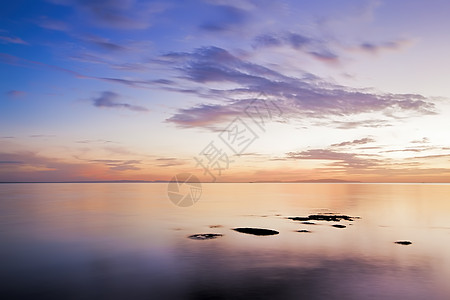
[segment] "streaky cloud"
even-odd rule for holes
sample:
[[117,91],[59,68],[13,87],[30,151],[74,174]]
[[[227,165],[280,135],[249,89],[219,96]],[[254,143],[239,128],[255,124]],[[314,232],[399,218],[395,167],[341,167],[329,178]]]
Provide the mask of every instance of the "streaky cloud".
[[100,96],[93,99],[92,100],[94,106],[102,108],[104,107],[109,108],[123,108],[134,111],[148,111],[148,109],[142,106],[132,105],[127,103],[119,102],[118,101],[120,97],[119,95],[113,92],[109,91],[104,91]]
[[354,153],[343,152],[339,152],[328,149],[310,149],[310,150],[295,152],[287,152],[287,158],[299,160],[299,159],[318,160],[327,160],[334,161],[327,165],[334,167],[340,167],[354,169],[365,169],[365,170],[379,166],[383,161],[380,159],[371,158],[370,155],[365,154],[365,155]]
[[7,92],[6,91],[6,95],[13,98],[17,98],[25,96],[27,93],[25,91],[15,90],[11,90]]
[[124,29],[144,29],[148,28],[152,25],[151,20],[152,20],[151,16],[164,11],[170,7],[170,4],[162,2],[151,2],[139,0],[135,1],[113,0],[92,1],[80,0],[51,0],[50,2],[59,5],[69,6],[74,8],[83,15],[85,19],[101,27],[117,28]]
[[[233,116],[242,115],[243,110],[257,94],[263,92],[276,103],[283,111],[285,117],[296,119],[303,118],[328,119],[360,114],[377,112],[384,116],[387,120],[373,120],[353,122],[336,123],[342,128],[351,128],[359,125],[373,127],[390,125],[386,121],[399,118],[395,115],[399,113],[411,116],[435,114],[435,105],[424,96],[416,94],[399,94],[372,92],[366,89],[357,89],[331,83],[305,72],[303,77],[286,76],[270,68],[241,59],[224,49],[216,47],[203,47],[190,52],[172,52],[160,57],[159,62],[180,73],[179,79],[199,84],[204,88],[197,90],[190,90],[189,94],[193,92],[204,98],[215,99],[221,103],[204,103],[191,107],[179,109],[174,115],[166,120],[183,127],[207,127],[228,120]],[[221,90],[208,88],[207,83],[223,83],[232,84],[236,87]]]
[[376,141],[372,138],[366,137],[368,138],[356,139],[352,141],[348,141],[336,144],[333,144],[330,146],[335,147],[353,146],[355,145],[362,145],[374,142]]
[[25,41],[18,37],[8,36],[0,35],[0,43],[7,44],[14,44],[29,45],[29,43]]

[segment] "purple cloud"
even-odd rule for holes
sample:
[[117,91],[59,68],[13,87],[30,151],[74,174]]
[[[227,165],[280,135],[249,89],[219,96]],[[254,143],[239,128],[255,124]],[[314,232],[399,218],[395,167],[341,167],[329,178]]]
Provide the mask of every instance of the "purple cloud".
[[216,4],[212,12],[214,19],[207,21],[200,25],[200,29],[213,32],[220,32],[235,29],[239,26],[245,23],[248,16],[246,11],[238,7],[227,5],[218,5]]
[[[411,115],[420,115],[435,114],[435,105],[424,96],[415,94],[400,94],[378,93],[356,89],[330,83],[310,74],[306,73],[300,78],[286,76],[272,69],[240,59],[224,49],[213,47],[203,47],[191,52],[170,53],[161,57],[159,62],[168,65],[181,74],[179,78],[199,84],[204,88],[197,90],[190,90],[189,93],[196,93],[201,97],[221,101],[223,104],[202,104],[189,108],[180,109],[171,117],[166,120],[185,127],[199,126],[206,127],[227,120],[236,115],[243,115],[243,111],[254,97],[262,92],[275,101],[282,111],[285,117],[297,119],[306,117],[318,119],[347,116],[365,113],[379,112],[389,119],[395,118],[396,113]],[[236,87],[220,90],[207,88],[208,83],[231,83]],[[385,120],[371,120],[371,126],[386,126]],[[359,124],[340,124],[341,128],[355,126]]]
[[361,139],[356,139],[352,141],[348,141],[336,144],[333,144],[330,146],[335,147],[353,146],[355,145],[362,145],[374,142],[376,141],[372,138],[363,138]]
[[93,105],[97,107],[116,108],[123,108],[128,109],[134,111],[148,111],[148,109],[144,107],[140,106],[132,105],[127,103],[117,102],[120,97],[119,95],[113,92],[108,91],[104,91],[101,95],[101,96],[93,99]]
[[1,35],[0,38],[0,43],[9,44],[15,44],[30,45],[27,42],[18,37],[14,37],[6,36]]
[[96,0],[92,1],[80,0],[50,0],[55,4],[69,6],[73,7],[80,12],[85,15],[84,17],[99,26],[124,29],[145,29],[151,26],[152,16],[165,10],[171,5],[163,2],[152,2],[139,0],[135,1],[113,0]]
[[412,42],[411,40],[403,39],[398,39],[396,40],[378,43],[369,42],[365,42],[358,45],[356,49],[365,52],[373,54],[376,54],[382,51],[387,50],[399,50],[411,44]]
[[316,38],[312,38],[302,34],[289,32],[284,32],[286,33],[272,34],[268,33],[259,35],[254,38],[253,44],[253,48],[257,49],[271,47],[279,47],[286,46],[304,53],[317,60],[328,63],[335,63],[339,62],[340,58],[335,52],[331,51],[324,41]]
[[139,170],[142,169],[136,166],[137,165],[141,164],[141,160],[91,160],[90,162],[96,163],[100,163],[104,164],[109,167],[110,170],[117,171],[135,170]]
[[114,43],[109,40],[105,38],[93,35],[89,35],[82,38],[82,40],[83,40],[105,50],[112,51],[125,51],[126,49],[125,47],[116,43]]
[[26,92],[18,90],[11,90],[7,92],[6,91],[6,95],[13,98],[17,98],[22,97],[26,95]]
[[349,168],[352,169],[366,169],[376,167],[382,163],[382,160],[379,159],[369,158],[368,155],[364,155],[366,157],[359,157],[363,155],[359,155],[354,153],[350,153],[338,152],[327,149],[311,149],[311,150],[296,152],[287,152],[287,158],[292,159],[324,160],[329,160],[334,162],[328,163],[329,166]]

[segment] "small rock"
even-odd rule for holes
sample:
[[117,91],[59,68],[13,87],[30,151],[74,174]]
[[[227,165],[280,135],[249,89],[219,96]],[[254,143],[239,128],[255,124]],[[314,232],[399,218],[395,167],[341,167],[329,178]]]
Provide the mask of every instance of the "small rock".
[[297,230],[296,232],[305,233],[311,233],[311,231],[307,230],[303,230],[305,229],[301,230]]
[[290,219],[294,221],[334,221],[336,222],[341,220],[352,221],[355,219],[359,219],[359,217],[351,217],[346,215],[330,214],[313,214],[315,215],[310,215],[307,217],[291,217],[287,218]]
[[255,235],[260,236],[274,235],[279,234],[279,232],[274,230],[269,229],[255,228],[234,228],[233,230],[237,231],[237,232]]
[[224,226],[221,225],[210,225],[209,228],[220,228]]
[[206,233],[208,234],[196,234],[188,236],[188,238],[196,240],[203,240],[214,239],[223,236],[222,234]]
[[316,225],[316,223],[307,221],[303,222],[302,223],[302,224],[311,225]]
[[341,228],[346,228],[346,226],[341,224],[335,224],[331,226],[334,226],[332,227]]
[[306,221],[310,220],[309,217],[291,217],[287,218],[290,219],[294,221]]
[[410,245],[413,243],[410,241],[408,241],[404,240],[406,241],[396,241],[395,244],[406,245]]

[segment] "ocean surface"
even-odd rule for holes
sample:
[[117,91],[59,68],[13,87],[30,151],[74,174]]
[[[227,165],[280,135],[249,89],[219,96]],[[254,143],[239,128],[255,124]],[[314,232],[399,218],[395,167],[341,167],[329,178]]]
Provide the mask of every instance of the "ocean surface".
[[[348,184],[216,183],[202,184],[202,196],[194,206],[178,207],[169,200],[165,183],[37,183],[33,184],[0,184],[0,299],[289,299],[450,299],[450,184]],[[310,225],[287,218],[320,213],[337,213],[360,218],[353,221],[339,221],[345,228],[332,227],[337,222],[317,221]],[[238,227],[252,227],[276,230],[280,234],[269,236],[257,236],[233,231]],[[213,233],[224,235],[208,240],[189,239],[190,234]],[[411,245],[394,244],[401,240],[412,241]]]

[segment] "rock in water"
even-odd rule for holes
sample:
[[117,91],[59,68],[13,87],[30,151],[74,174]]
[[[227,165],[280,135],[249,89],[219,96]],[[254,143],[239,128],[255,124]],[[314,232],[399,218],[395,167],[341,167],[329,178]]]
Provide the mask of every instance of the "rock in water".
[[237,231],[237,232],[255,235],[260,236],[274,235],[279,234],[279,232],[274,230],[269,229],[255,228],[234,228],[233,230]]
[[311,231],[307,230],[303,230],[305,229],[301,230],[297,230],[297,232],[304,233],[311,233]]
[[410,245],[413,243],[410,241],[408,241],[404,240],[406,241],[396,241],[395,244],[406,245]]
[[206,233],[208,234],[196,234],[188,236],[188,238],[196,240],[203,240],[214,239],[223,236],[222,234]]
[[341,224],[335,224],[331,226],[334,226],[332,227],[341,228],[346,228],[346,226]]
[[291,217],[287,218],[290,219],[294,221],[333,221],[337,222],[342,220],[351,221],[359,217],[351,217],[346,215],[328,214],[313,214],[315,215],[310,215],[307,217]]

